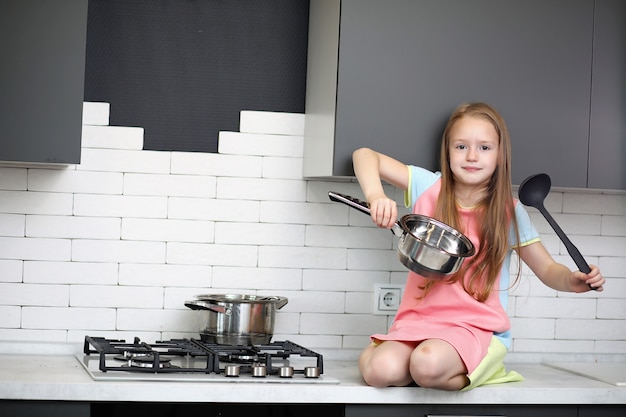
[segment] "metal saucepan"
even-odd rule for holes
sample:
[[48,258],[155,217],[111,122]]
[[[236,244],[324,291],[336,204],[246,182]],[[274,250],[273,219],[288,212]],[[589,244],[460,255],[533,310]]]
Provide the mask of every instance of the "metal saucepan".
[[276,296],[235,295],[197,295],[195,300],[185,301],[185,306],[193,310],[199,310],[199,332],[202,340],[210,343],[226,345],[253,345],[270,343],[273,334],[276,311],[288,303],[288,298]]
[[[475,247],[467,237],[447,224],[427,216],[416,214],[407,214],[395,223],[391,230],[393,234],[399,237],[398,248],[398,258],[403,265],[412,271],[430,279],[441,279],[458,271],[464,259],[474,255]],[[330,191],[328,196],[332,201],[341,202],[366,214],[371,215],[369,207],[367,203],[352,197]]]

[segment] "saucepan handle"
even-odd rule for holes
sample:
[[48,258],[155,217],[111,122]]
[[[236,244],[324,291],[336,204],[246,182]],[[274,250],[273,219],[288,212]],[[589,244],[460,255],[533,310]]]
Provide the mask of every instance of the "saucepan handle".
[[[328,195],[330,200],[333,201],[343,203],[368,215],[371,216],[371,211],[369,207],[368,203],[353,197],[335,192],[329,190]],[[396,221],[391,230],[392,233],[397,236],[401,236],[404,232],[402,227],[399,221]]]

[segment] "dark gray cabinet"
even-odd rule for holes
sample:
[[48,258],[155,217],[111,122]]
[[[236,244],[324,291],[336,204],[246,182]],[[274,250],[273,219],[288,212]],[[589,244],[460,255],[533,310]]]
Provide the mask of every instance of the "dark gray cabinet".
[[0,52],[2,59],[0,70],[0,161],[73,164],[80,163],[80,154],[82,123],[82,109],[84,98],[84,81],[87,15],[88,0],[1,0],[0,5]]
[[[437,170],[440,136],[449,114],[459,104],[469,101],[486,101],[495,106],[505,117],[513,140],[513,183],[518,184],[529,175],[540,172],[550,173],[554,186],[573,187],[626,188],[624,168],[613,169],[599,162],[608,155],[623,160],[625,103],[623,38],[616,40],[614,36],[625,24],[623,16],[613,16],[618,0],[516,0],[504,2],[496,0],[451,0],[443,2],[434,0],[311,0],[304,175],[308,177],[352,177],[351,154],[357,147],[368,146],[406,162]],[[609,121],[601,126],[596,125],[600,117],[608,117],[606,108],[610,108]],[[598,11],[594,37],[594,6]],[[602,56],[594,59],[596,45]]]

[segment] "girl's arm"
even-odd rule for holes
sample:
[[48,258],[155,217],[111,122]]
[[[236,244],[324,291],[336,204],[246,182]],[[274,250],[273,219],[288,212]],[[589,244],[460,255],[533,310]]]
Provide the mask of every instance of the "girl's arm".
[[366,200],[369,204],[372,220],[380,227],[390,228],[395,222],[397,218],[397,204],[394,200],[387,197],[383,189],[382,180],[392,185],[403,190],[407,190],[409,179],[408,169],[406,165],[390,157],[367,148],[361,148],[353,152],[353,167],[358,181]]
[[531,269],[540,280],[546,285],[558,291],[571,292],[585,292],[590,290],[589,285],[602,292],[605,281],[597,266],[590,265],[591,271],[588,275],[580,271],[572,271],[564,265],[556,262],[547,251],[541,242],[536,242],[529,245],[519,248],[518,252],[520,257]]

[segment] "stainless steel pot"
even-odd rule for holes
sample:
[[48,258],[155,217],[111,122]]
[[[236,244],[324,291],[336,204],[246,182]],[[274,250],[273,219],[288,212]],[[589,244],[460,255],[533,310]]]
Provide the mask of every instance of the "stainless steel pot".
[[[395,223],[390,231],[400,238],[398,244],[398,257],[402,264],[412,271],[430,279],[442,279],[458,271],[464,259],[475,254],[475,248],[471,241],[465,235],[448,225],[442,222],[427,216],[416,214],[407,214]],[[367,203],[352,197],[330,191],[329,198],[333,201],[341,202],[370,216],[371,212]]]
[[273,296],[239,295],[229,295],[209,294],[207,295],[197,295],[195,300],[185,301],[185,306],[193,310],[198,310],[199,316],[199,331],[201,339],[209,343],[228,345],[241,345],[266,344],[272,341],[276,311],[288,303],[287,297]]

